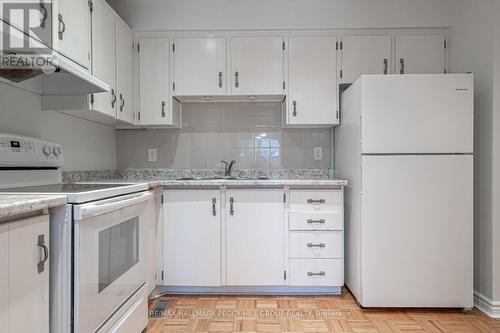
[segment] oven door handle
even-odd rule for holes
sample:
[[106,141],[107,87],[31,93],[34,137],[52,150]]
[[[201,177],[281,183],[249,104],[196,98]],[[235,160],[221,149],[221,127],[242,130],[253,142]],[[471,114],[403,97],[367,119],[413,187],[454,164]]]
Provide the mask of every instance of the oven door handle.
[[101,201],[82,205],[75,207],[75,219],[80,220],[86,219],[94,216],[117,210],[124,208],[130,207],[147,201],[152,197],[152,194],[148,192],[139,193],[128,195],[118,197]]

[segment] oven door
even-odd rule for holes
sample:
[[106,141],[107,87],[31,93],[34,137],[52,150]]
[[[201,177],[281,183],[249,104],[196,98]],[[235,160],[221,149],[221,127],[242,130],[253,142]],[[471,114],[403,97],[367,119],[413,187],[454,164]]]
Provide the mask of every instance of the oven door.
[[147,192],[138,193],[81,205],[74,205],[74,273],[74,332],[80,333],[95,332],[146,282],[146,230],[147,224],[145,210],[151,194]]

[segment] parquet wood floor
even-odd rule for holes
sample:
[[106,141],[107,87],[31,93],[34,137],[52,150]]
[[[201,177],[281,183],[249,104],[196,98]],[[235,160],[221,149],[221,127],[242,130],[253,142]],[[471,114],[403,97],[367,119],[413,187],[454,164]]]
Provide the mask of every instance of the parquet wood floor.
[[[491,319],[474,308],[470,313],[452,309],[361,309],[350,294],[344,290],[341,296],[300,296],[296,297],[274,296],[164,296],[158,300],[170,300],[170,305],[160,318],[150,318],[146,333],[186,332],[324,332],[391,333],[395,332],[412,333],[420,332],[445,333],[485,332],[492,333],[500,333],[500,320]],[[152,310],[154,301],[149,305]]]

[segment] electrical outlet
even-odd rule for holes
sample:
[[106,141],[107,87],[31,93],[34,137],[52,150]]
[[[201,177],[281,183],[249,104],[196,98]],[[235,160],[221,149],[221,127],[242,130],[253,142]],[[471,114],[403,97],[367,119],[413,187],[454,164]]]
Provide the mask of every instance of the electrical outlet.
[[157,149],[153,148],[149,148],[151,149],[148,149],[148,162],[157,162]]
[[323,159],[322,148],[323,147],[314,147],[314,160],[321,160]]

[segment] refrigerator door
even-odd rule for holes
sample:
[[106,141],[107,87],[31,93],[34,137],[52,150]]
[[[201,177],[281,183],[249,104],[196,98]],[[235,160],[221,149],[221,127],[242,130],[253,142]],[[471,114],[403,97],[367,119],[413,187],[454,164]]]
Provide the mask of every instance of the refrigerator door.
[[437,155],[429,156],[420,155],[416,156],[362,156],[361,255],[362,288],[360,303],[366,307],[452,307],[469,308],[473,305],[473,157],[469,155]]
[[469,153],[473,151],[473,76],[469,74],[456,74],[438,75],[379,75],[362,77],[362,153],[367,154],[448,153]]

